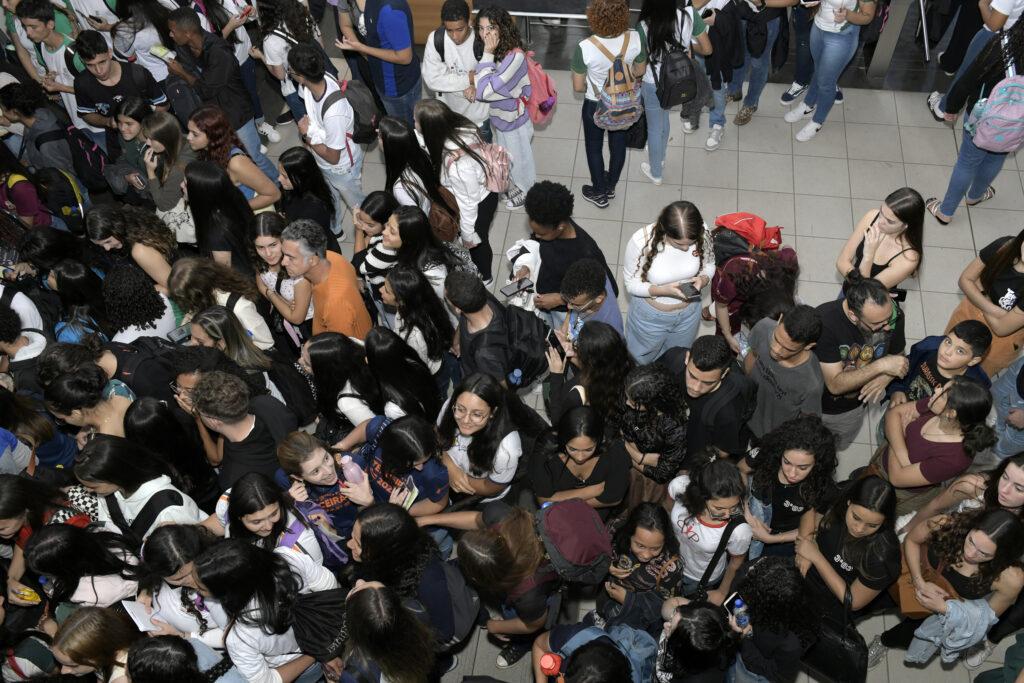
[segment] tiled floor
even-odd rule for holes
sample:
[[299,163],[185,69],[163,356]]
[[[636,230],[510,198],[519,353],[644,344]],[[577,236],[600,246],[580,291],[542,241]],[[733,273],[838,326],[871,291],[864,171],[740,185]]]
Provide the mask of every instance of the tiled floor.
[[[685,137],[674,116],[662,187],[650,184],[638,170],[646,154],[631,149],[617,194],[606,210],[599,209],[579,198],[580,186],[589,181],[580,123],[581,97],[572,92],[569,72],[554,71],[561,99],[553,121],[536,131],[533,147],[540,178],[566,183],[577,195],[575,219],[594,237],[616,270],[621,291],[623,249],[633,231],[653,221],[664,204],[680,199],[694,201],[710,225],[718,215],[739,210],[750,211],[783,228],[784,241],[797,249],[802,267],[799,295],[812,306],[837,297],[840,280],[834,262],[855,221],[893,190],[909,184],[926,198],[943,194],[956,156],[960,133],[932,120],[919,93],[845,89],[846,103],[835,107],[820,134],[807,145],[793,141],[795,128],[781,119],[787,109],[777,104],[784,85],[768,84],[761,99],[761,107],[748,125],[739,129],[730,122],[737,105],[730,105],[725,137],[719,151],[705,152],[706,114],[698,132]],[[905,283],[909,293],[905,304],[908,345],[927,335],[940,334],[959,298],[957,278],[979,249],[1000,235],[1014,234],[1024,227],[1024,174],[1012,156],[996,180],[997,197],[976,209],[959,208],[951,225],[942,227],[926,215],[924,261],[918,276]],[[488,674],[504,681],[531,681],[528,656],[513,668],[499,672],[494,663],[498,648],[478,633],[460,655],[459,668],[443,680],[454,683],[469,673]],[[936,661],[923,669],[904,666],[898,653],[870,673],[869,681],[971,681],[971,675],[960,665],[945,669]],[[529,233],[524,211],[508,212],[501,203],[489,237],[495,252],[495,290],[504,283],[503,251]],[[874,427],[882,414],[875,408],[852,446],[840,456],[839,477],[866,463],[875,448]],[[384,188],[384,162],[377,147],[367,150],[363,181],[364,192]],[[896,623],[895,613],[867,619],[860,628],[867,638]],[[282,126],[283,141],[270,149],[273,156],[296,143],[295,126]],[[352,218],[346,218],[347,248],[351,250]],[[990,663],[1000,662],[1008,640],[993,654]],[[624,292],[619,302],[624,311],[628,303]]]

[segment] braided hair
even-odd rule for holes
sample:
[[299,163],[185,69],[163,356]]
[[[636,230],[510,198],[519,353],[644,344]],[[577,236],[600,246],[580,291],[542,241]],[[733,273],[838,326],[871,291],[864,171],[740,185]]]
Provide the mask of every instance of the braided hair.
[[653,227],[653,231],[641,253],[641,279],[646,282],[649,270],[657,253],[663,249],[666,236],[675,239],[693,239],[699,263],[698,270],[703,269],[705,251],[711,244],[711,239],[704,225],[704,221],[697,207],[689,201],[682,200],[671,203],[663,209]]

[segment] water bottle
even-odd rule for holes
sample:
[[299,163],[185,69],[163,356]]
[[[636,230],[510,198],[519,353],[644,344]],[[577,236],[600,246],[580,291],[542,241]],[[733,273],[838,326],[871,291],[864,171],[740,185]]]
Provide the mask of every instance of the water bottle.
[[346,455],[341,458],[341,466],[345,481],[351,484],[360,484],[363,480],[363,474],[361,470],[353,460],[351,456]]
[[734,602],[734,609],[733,613],[736,623],[741,629],[746,627],[749,623],[749,615],[747,606],[745,604],[741,599],[737,598]]
[[517,368],[510,372],[507,377],[508,381],[510,387],[517,387],[521,385],[522,379],[522,370]]

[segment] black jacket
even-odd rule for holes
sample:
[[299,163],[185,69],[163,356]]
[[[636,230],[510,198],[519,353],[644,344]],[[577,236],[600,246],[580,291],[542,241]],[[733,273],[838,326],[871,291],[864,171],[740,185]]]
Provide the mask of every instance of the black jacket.
[[713,48],[712,54],[705,57],[706,69],[713,88],[717,90],[732,79],[733,70],[741,67],[744,61],[744,46],[741,20],[735,4],[731,2],[717,12],[714,26],[709,28],[708,34]]
[[177,50],[178,59],[184,67],[198,77],[192,87],[199,98],[204,104],[214,104],[224,110],[230,120],[233,129],[237,130],[254,117],[254,113],[250,97],[241,78],[240,68],[231,45],[221,37],[203,30],[201,50],[197,57],[187,45]]

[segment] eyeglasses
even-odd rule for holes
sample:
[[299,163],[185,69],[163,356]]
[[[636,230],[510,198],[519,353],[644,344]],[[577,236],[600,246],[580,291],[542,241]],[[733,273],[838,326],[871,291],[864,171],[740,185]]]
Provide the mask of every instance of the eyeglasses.
[[599,295],[592,298],[583,304],[574,304],[569,298],[564,295],[560,295],[563,301],[568,308],[579,312],[586,312],[594,303]]
[[862,320],[867,327],[873,332],[878,332],[887,328],[894,328],[897,321],[902,311],[894,300],[892,306],[892,312],[888,319],[882,323],[872,324]]
[[454,416],[458,419],[467,420],[472,423],[479,424],[487,421],[490,415],[490,413],[482,411],[469,411],[463,406],[457,403],[452,408]]
[[186,398],[191,398],[193,388],[183,387],[175,381],[169,382],[169,387],[175,395],[180,395]]

